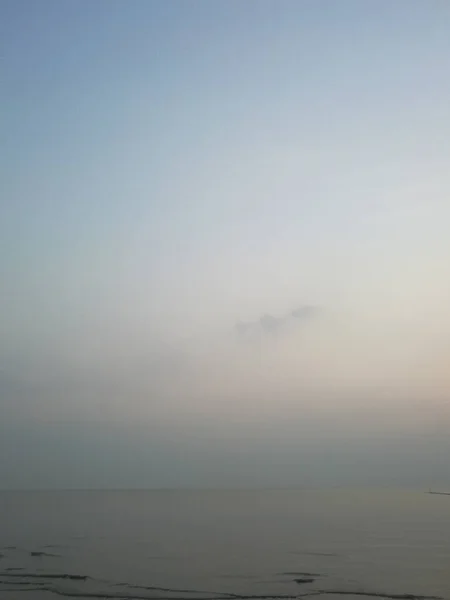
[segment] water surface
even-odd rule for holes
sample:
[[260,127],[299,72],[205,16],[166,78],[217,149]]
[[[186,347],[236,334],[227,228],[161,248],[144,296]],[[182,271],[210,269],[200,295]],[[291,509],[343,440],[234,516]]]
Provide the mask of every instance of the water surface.
[[368,490],[277,491],[128,491],[0,492],[0,598],[6,600],[50,600],[58,595],[85,598],[219,598],[276,596],[284,598],[318,594],[325,599],[363,597],[378,594],[389,596],[408,594],[450,599],[450,497],[428,495],[420,491]]

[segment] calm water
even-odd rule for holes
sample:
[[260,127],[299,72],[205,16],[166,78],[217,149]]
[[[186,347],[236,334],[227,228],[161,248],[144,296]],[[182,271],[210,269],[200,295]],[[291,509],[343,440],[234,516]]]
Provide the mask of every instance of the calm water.
[[[450,496],[431,496],[419,491],[327,491],[206,491],[32,492],[0,492],[0,599],[47,600],[58,596],[117,598],[224,598],[271,595],[286,598],[321,591],[324,599],[336,598],[345,599],[346,595],[335,596],[332,592],[347,592],[371,594],[434,596],[450,599]],[[61,578],[64,574],[87,577],[83,579]],[[295,579],[314,580],[299,583]]]

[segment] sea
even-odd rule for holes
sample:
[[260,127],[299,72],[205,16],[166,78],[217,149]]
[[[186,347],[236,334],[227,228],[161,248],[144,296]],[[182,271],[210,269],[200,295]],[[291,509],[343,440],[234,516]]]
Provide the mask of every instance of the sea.
[[0,600],[51,600],[59,597],[182,600],[237,600],[273,598],[288,599],[317,596],[326,600],[381,597],[397,599],[434,598],[450,599],[450,496],[427,494],[425,490],[336,489],[315,490],[252,490],[70,491],[0,492]]

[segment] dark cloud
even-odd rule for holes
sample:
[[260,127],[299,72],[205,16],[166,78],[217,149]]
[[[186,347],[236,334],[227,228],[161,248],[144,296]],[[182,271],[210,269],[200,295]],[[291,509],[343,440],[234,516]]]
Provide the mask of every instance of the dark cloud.
[[236,325],[236,329],[239,334],[244,336],[252,333],[261,332],[268,334],[272,334],[278,331],[284,326],[288,325],[293,319],[298,320],[309,320],[316,317],[319,312],[319,308],[311,305],[304,305],[293,310],[285,316],[277,317],[267,313],[261,316],[257,321],[251,322],[238,322]]

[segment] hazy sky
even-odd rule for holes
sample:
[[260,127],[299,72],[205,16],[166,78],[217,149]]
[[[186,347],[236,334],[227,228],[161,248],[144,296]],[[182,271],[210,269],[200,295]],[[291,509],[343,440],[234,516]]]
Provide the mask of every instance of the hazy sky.
[[425,484],[431,479],[450,482],[450,4],[445,0],[48,0],[3,0],[1,7],[2,140],[0,220],[0,487],[125,487],[371,483]]

